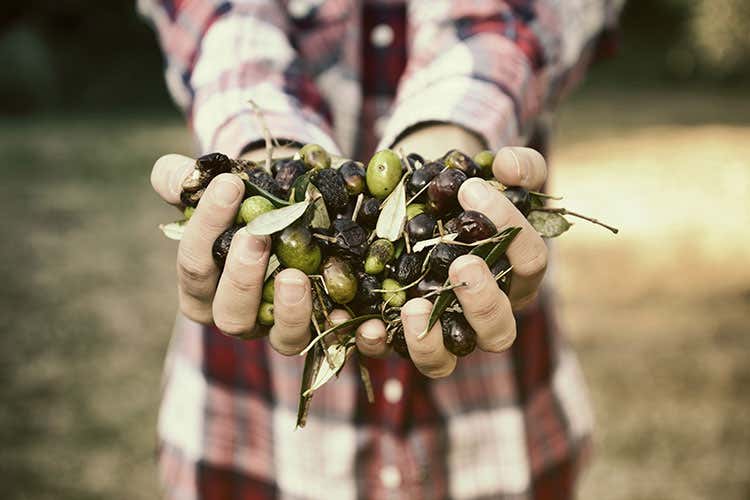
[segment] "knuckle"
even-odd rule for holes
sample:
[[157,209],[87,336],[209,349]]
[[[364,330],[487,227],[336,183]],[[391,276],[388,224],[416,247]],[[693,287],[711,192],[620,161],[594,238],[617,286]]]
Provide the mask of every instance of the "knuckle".
[[524,262],[514,266],[513,270],[517,274],[523,277],[532,277],[543,273],[546,269],[548,261],[548,248],[542,239],[540,237],[531,247],[529,254],[533,256]]
[[280,354],[287,356],[291,356],[299,354],[303,350],[306,345],[299,343],[288,342],[282,338],[282,335],[271,335],[270,340],[271,346]]
[[472,319],[479,323],[486,324],[493,324],[498,322],[501,317],[501,310],[499,301],[489,298],[488,294],[485,293],[484,297],[471,306],[471,308],[468,312]]
[[[254,324],[254,318],[247,318],[243,320],[214,314],[214,322],[217,328],[227,335],[235,337],[245,336],[252,333]],[[249,323],[248,319],[252,319],[253,321]]]
[[262,286],[258,279],[253,279],[254,277],[250,276],[246,273],[244,274],[231,271],[233,270],[228,270],[222,275],[222,279],[226,279],[227,285],[229,288],[243,295],[260,295],[262,288]]
[[513,323],[512,327],[502,334],[493,337],[485,341],[481,342],[480,348],[486,352],[499,353],[503,352],[510,348],[515,341],[517,334],[515,323]]
[[429,378],[436,379],[447,377],[454,371],[456,364],[456,358],[449,358],[439,363],[427,363],[421,364],[419,368],[422,373]]
[[210,263],[193,255],[193,254],[185,249],[184,245],[181,245],[178,252],[177,265],[177,270],[179,278],[185,283],[200,283],[207,282],[213,277],[214,271],[214,266],[212,262]]

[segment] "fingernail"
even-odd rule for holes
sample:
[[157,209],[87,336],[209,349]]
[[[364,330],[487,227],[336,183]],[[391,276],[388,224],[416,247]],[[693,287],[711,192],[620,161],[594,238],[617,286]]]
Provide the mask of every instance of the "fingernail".
[[360,332],[363,342],[368,345],[373,346],[380,344],[384,340],[382,336],[377,333],[366,328],[361,328]]
[[467,289],[474,290],[479,288],[485,277],[483,266],[485,266],[484,262],[478,258],[472,257],[462,257],[457,260],[451,270],[451,281],[458,282],[467,282]]
[[285,305],[292,306],[297,304],[302,301],[306,294],[306,289],[304,281],[302,279],[291,277],[280,277],[277,282],[279,298]]
[[482,207],[490,203],[492,192],[484,180],[474,178],[465,181],[459,192],[463,202],[474,208]]
[[403,325],[406,332],[412,335],[417,336],[421,335],[428,325],[428,320],[431,309],[431,305],[427,304],[419,304],[421,305],[412,306],[404,315]]
[[169,188],[173,194],[177,197],[181,194],[183,182],[194,169],[194,166],[191,164],[182,165],[173,171],[170,177],[169,182]]
[[217,178],[214,190],[215,199],[218,204],[225,207],[232,205],[241,194],[239,186],[229,178]]
[[244,261],[251,264],[256,263],[262,259],[268,246],[268,241],[267,237],[251,235],[244,231],[239,231],[238,234],[245,240],[241,242],[245,251],[244,251],[242,256]]

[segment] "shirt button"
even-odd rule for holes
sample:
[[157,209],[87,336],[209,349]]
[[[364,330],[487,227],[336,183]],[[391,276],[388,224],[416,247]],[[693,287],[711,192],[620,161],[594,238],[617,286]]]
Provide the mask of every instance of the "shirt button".
[[394,489],[398,488],[401,484],[401,475],[398,469],[393,465],[388,465],[383,467],[380,471],[380,478],[381,482],[385,488],[390,489]]
[[392,378],[385,381],[383,388],[383,393],[386,401],[392,404],[398,403],[401,399],[403,394],[403,387],[400,381],[396,379]]
[[380,48],[384,48],[388,46],[393,42],[394,38],[394,32],[392,28],[387,24],[380,24],[375,26],[371,32],[370,36],[370,40],[373,45]]

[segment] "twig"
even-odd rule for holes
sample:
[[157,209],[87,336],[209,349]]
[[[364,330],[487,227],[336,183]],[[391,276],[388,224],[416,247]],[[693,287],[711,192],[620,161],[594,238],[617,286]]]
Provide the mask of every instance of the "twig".
[[555,200],[558,201],[563,200],[562,196],[551,195],[549,194],[536,191],[528,191],[530,195],[531,194],[542,198]]
[[540,207],[539,208],[535,208],[531,211],[538,211],[545,212],[554,213],[562,215],[567,215],[583,219],[595,224],[599,225],[609,230],[615,234],[618,234],[619,229],[602,222],[597,219],[593,218],[574,212],[568,210],[564,208]]
[[[261,109],[253,99],[249,99],[248,101],[251,106],[256,117],[260,123],[265,143],[266,155],[266,159],[265,168],[267,173],[271,174],[271,165],[273,153],[273,145],[274,141],[272,138],[271,134],[264,117]],[[277,147],[278,143],[276,143]]]
[[352,217],[352,222],[356,222],[357,217],[361,207],[364,197],[364,193],[360,193],[357,198],[355,206]]
[[442,293],[448,291],[461,287],[468,286],[468,282],[460,282],[455,284],[450,284],[443,287],[437,288],[430,292],[424,295],[422,298],[428,298]]

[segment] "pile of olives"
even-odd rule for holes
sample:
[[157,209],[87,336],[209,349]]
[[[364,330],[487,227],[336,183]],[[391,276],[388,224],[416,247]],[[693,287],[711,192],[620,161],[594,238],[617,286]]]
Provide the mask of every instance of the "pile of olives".
[[[222,173],[234,173],[242,178],[247,188],[234,225],[217,238],[213,247],[213,256],[218,266],[223,267],[233,235],[246,224],[251,231],[255,220],[275,210],[308,200],[322,199],[326,216],[314,223],[316,204],[311,202],[305,213],[271,235],[277,264],[266,280],[258,321],[264,325],[273,325],[273,286],[275,273],[284,268],[296,268],[310,276],[313,284],[315,316],[312,321],[323,320],[333,308],[345,308],[355,317],[379,314],[389,327],[389,340],[395,351],[408,358],[403,331],[397,318],[400,307],[411,297],[436,298],[448,285],[448,270],[451,263],[483,242],[491,241],[498,231],[493,222],[480,212],[461,210],[457,197],[460,186],[470,177],[492,178],[493,153],[484,151],[472,157],[453,149],[440,158],[428,161],[415,152],[402,157],[388,149],[377,152],[366,165],[356,161],[333,157],[319,145],[307,144],[293,157],[273,160],[269,163],[231,159],[220,153],[212,153],[197,159],[195,174],[185,181],[181,197],[188,219],[211,179]],[[477,335],[460,312],[460,307],[456,306],[440,316],[446,348],[459,357],[474,351]],[[518,209],[527,215],[530,209],[529,194],[525,189],[499,186]],[[398,189],[405,209],[392,212],[403,216],[403,221],[381,220],[381,211]],[[491,266],[503,289],[509,287],[508,261],[502,258]],[[399,225],[403,228],[396,238],[378,237],[380,224]]]

